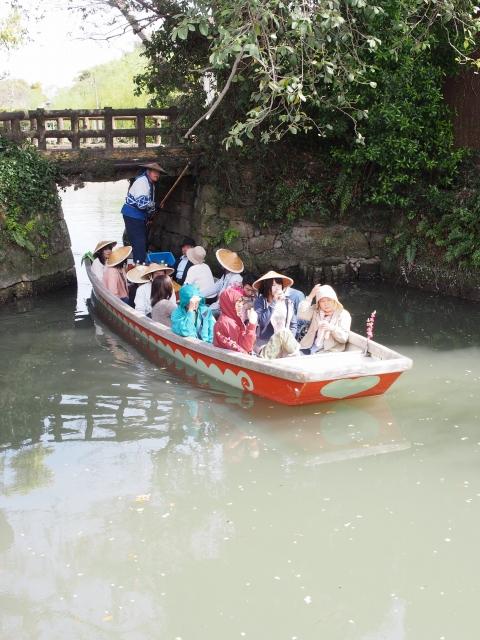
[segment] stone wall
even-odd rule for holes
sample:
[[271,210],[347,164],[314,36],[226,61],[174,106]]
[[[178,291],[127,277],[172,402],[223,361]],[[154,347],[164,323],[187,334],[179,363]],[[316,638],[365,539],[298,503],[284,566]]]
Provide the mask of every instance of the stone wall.
[[[68,231],[61,208],[59,207],[55,229],[48,240],[46,253],[49,254],[47,258],[32,257],[30,253],[13,242],[3,242],[0,246],[0,303],[53,290],[66,286],[74,285],[76,281],[75,269]],[[2,222],[0,217],[0,232]]]
[[277,227],[258,228],[248,219],[248,193],[243,207],[225,206],[215,188],[188,175],[169,201],[164,214],[160,216],[152,237],[156,246],[178,254],[180,242],[185,235],[190,236],[207,249],[207,259],[215,274],[219,275],[219,266],[215,258],[215,248],[226,247],[239,252],[248,269],[256,275],[274,269],[290,275],[306,287],[315,282],[338,284],[344,282],[382,277],[395,284],[480,301],[480,272],[466,272],[454,265],[446,266],[419,252],[413,264],[407,264],[393,256],[385,242],[385,234],[371,229],[359,229],[344,225],[324,225],[308,220],[302,220],[289,230],[281,232]]
[[366,233],[344,225],[325,226],[312,221],[304,220],[291,229],[282,231],[275,227],[258,229],[248,219],[248,203],[243,207],[224,206],[215,188],[208,184],[196,185],[195,179],[189,175],[168,202],[165,213],[161,215],[151,235],[151,241],[157,247],[171,250],[176,254],[183,236],[191,236],[208,250],[207,261],[218,271],[214,250],[219,247],[227,247],[238,252],[246,264],[246,268],[257,274],[276,269],[307,282],[330,282],[334,283],[361,278],[371,278],[380,274],[380,258],[379,249],[382,245],[383,236],[370,232]]

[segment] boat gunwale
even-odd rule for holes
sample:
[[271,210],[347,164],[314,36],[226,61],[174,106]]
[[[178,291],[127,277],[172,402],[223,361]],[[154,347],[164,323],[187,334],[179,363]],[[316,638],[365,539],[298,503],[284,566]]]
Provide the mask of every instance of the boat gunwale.
[[[387,359],[368,358],[363,356],[362,361],[363,366],[356,369],[340,370],[337,363],[337,368],[320,371],[307,371],[284,365],[300,364],[307,357],[312,358],[316,356],[300,356],[284,358],[276,360],[266,360],[250,355],[223,349],[195,338],[179,336],[168,327],[152,320],[132,308],[110,292],[91,270],[91,266],[87,261],[86,266],[87,273],[97,298],[104,301],[131,321],[152,334],[199,355],[203,355],[223,363],[287,381],[304,384],[348,378],[378,375],[393,373],[400,373],[411,368],[412,360],[387,347],[373,341],[369,341],[369,350],[386,355]],[[334,356],[344,359],[345,355],[357,353],[362,357],[361,350],[355,352],[349,351],[317,355],[318,359],[328,363]],[[361,347],[366,344],[366,338],[350,331],[350,338],[355,346]]]

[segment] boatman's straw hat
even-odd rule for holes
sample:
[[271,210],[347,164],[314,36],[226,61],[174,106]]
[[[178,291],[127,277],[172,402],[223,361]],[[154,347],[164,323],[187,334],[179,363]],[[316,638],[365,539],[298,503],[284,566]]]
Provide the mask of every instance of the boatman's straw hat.
[[161,167],[158,163],[154,162],[151,163],[139,164],[140,167],[156,171],[160,173],[167,174],[167,171]]
[[124,246],[113,250],[111,254],[107,259],[106,264],[107,266],[112,267],[120,264],[129,257],[132,251],[132,246]]
[[218,261],[222,267],[230,272],[238,274],[243,272],[244,266],[243,262],[240,258],[237,253],[227,249],[221,248],[216,251],[216,256]]
[[165,271],[167,276],[174,272],[174,269],[165,264],[151,263],[144,272],[143,277],[144,278],[143,282],[146,282],[148,280],[148,276],[158,271]]
[[188,259],[192,264],[197,265],[203,263],[205,259],[206,255],[206,250],[201,246],[198,246],[187,249],[186,254]]
[[127,279],[132,283],[137,284],[144,284],[147,280],[142,278],[143,275],[148,267],[144,265],[137,265],[137,266],[129,270],[126,275]]
[[93,252],[94,257],[101,249],[111,245],[112,247],[116,245],[117,243],[118,242],[107,240],[102,240],[97,243],[97,244]]
[[286,288],[292,286],[294,281],[289,277],[278,273],[274,271],[270,271],[265,274],[255,281],[252,286],[257,290],[259,289],[259,283],[264,280],[273,279],[282,279],[283,287]]

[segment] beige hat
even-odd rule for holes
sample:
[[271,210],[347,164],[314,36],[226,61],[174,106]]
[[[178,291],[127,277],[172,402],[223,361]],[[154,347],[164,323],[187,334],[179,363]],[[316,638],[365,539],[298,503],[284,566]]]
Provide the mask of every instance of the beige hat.
[[261,281],[271,279],[282,279],[283,283],[283,287],[286,288],[292,286],[294,281],[289,277],[278,273],[274,271],[270,271],[265,274],[254,282],[252,286],[258,291],[258,286]]
[[203,263],[205,259],[206,255],[206,250],[201,246],[197,246],[192,248],[187,249],[186,254],[189,261],[194,265]]
[[107,259],[106,266],[113,267],[121,263],[128,258],[132,251],[132,246],[124,246],[113,250],[111,254]]
[[216,256],[218,261],[222,267],[230,272],[239,274],[243,272],[244,268],[243,262],[240,258],[237,253],[230,250],[221,248],[216,251]]
[[101,249],[111,245],[112,247],[116,245],[117,243],[118,242],[107,240],[102,240],[97,243],[97,244],[93,252],[94,257]]
[[166,271],[166,275],[169,275],[173,273],[174,269],[165,264],[151,263],[146,269],[144,273],[144,282],[148,280],[148,276],[158,271]]
[[143,284],[148,281],[142,277],[143,276],[147,268],[145,265],[137,265],[137,266],[127,271],[126,275],[127,279],[132,283],[137,284]]
[[158,163],[154,162],[150,163],[141,164],[138,166],[148,169],[156,171],[160,173],[167,174],[167,171],[162,168]]
[[334,289],[329,285],[321,285],[319,288],[317,293],[315,297],[317,302],[323,298],[327,298],[335,301],[339,306],[343,308],[343,306],[339,301],[336,293]]

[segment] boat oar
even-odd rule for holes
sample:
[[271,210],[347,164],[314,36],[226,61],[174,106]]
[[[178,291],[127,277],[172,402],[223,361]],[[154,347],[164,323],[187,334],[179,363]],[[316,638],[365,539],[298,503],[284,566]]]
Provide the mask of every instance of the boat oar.
[[166,202],[170,196],[177,186],[180,181],[183,177],[191,165],[191,161],[190,160],[179,175],[174,183],[162,200],[159,205],[159,208],[162,209],[164,208]]

